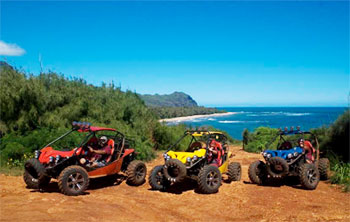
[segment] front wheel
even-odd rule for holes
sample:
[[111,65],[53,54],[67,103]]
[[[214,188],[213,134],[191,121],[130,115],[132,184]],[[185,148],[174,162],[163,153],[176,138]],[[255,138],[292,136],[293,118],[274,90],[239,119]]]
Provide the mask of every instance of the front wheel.
[[83,194],[87,188],[89,184],[89,179],[87,171],[83,168],[79,166],[72,166],[65,168],[60,174],[58,178],[58,185],[61,192],[66,195],[71,196],[75,196]]
[[164,177],[163,171],[163,167],[162,165],[158,165],[152,169],[151,173],[149,176],[148,181],[150,185],[153,190],[165,190],[170,186],[170,182]]
[[218,190],[221,184],[222,176],[218,168],[218,167],[211,165],[206,165],[208,166],[204,166],[200,171],[198,177],[198,187],[200,192],[205,194],[209,194],[218,192]]
[[49,183],[51,178],[45,175],[45,169],[38,159],[32,158],[25,163],[24,167],[24,171],[23,178],[27,186],[27,188],[34,189],[38,189],[47,186]]
[[310,190],[314,190],[317,186],[319,182],[320,178],[320,176],[319,172],[315,164],[304,163],[300,168],[300,172],[299,177],[301,185],[306,189]]
[[127,183],[130,185],[134,186],[138,186],[144,183],[145,181],[146,174],[147,170],[146,166],[143,162],[138,160],[133,160],[128,166],[126,171],[127,177]]
[[256,161],[251,164],[250,164],[248,172],[249,179],[250,179],[252,183],[258,184],[260,185],[264,183],[266,181],[267,177],[266,165],[264,162],[260,161]]

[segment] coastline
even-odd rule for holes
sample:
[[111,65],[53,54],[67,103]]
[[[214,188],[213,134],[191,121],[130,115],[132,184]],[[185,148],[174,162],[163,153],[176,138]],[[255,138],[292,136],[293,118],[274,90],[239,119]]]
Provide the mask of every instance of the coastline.
[[172,123],[173,122],[181,122],[190,120],[194,119],[210,117],[227,116],[237,114],[237,112],[228,112],[224,113],[218,113],[210,114],[196,115],[188,116],[178,117],[163,119],[157,120],[160,122]]

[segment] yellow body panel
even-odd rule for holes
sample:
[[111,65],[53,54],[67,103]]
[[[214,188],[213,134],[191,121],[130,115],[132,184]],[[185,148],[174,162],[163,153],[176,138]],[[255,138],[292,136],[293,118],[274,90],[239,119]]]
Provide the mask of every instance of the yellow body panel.
[[[229,163],[228,158],[219,168],[219,169],[222,174],[227,172],[228,171],[228,167]],[[230,157],[231,156],[231,152],[228,152],[227,157]]]
[[171,158],[180,160],[182,163],[186,164],[186,161],[187,157],[193,158],[193,156],[202,157],[204,157],[206,153],[206,149],[200,149],[193,152],[180,152],[168,151],[167,153]]

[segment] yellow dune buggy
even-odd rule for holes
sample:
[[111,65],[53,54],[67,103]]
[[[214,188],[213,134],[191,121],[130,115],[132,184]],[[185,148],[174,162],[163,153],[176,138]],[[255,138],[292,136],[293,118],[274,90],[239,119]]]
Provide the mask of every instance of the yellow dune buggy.
[[[190,178],[196,180],[198,184],[198,192],[207,194],[219,192],[218,191],[222,181],[222,174],[227,174],[228,178],[228,182],[235,181],[239,181],[241,177],[241,167],[240,163],[234,162],[229,163],[229,159],[232,155],[228,148],[227,137],[223,134],[224,133],[204,130],[187,130],[182,137],[163,154],[165,162],[164,165],[159,165],[153,168],[149,177],[149,183],[153,190],[165,190],[173,184],[181,182],[186,178]],[[212,145],[214,141],[218,148],[214,158],[213,154],[213,149]],[[180,149],[186,143],[187,149],[183,152],[179,152],[171,151]]]

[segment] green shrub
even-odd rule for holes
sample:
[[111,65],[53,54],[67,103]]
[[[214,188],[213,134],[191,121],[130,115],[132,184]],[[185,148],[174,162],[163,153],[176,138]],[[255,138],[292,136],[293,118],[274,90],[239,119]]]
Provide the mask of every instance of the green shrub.
[[253,133],[249,133],[249,131],[245,131],[245,141],[248,143],[244,145],[244,150],[248,152],[253,152],[257,153],[260,152],[268,147],[269,149],[273,149],[276,148],[278,140],[275,140],[273,144],[270,144],[277,134],[278,130],[279,129],[275,129],[267,127],[258,127]]
[[332,165],[331,169],[333,172],[333,174],[330,179],[331,183],[343,185],[344,186],[344,190],[345,192],[349,192],[350,190],[350,163],[347,163],[339,162]]

